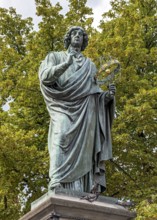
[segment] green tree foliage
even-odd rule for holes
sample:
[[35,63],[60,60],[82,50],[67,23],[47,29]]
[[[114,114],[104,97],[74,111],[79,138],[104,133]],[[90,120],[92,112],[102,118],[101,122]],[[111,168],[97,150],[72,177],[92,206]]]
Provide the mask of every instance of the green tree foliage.
[[[41,124],[38,127],[39,117],[33,110],[33,103],[38,105],[38,114],[41,110],[39,108],[41,101],[36,92],[40,90],[35,91],[38,86],[37,77],[33,77],[36,73],[29,72],[29,70],[34,71],[29,61],[29,52],[26,45],[29,44],[32,27],[32,23],[30,18],[26,19],[22,19],[20,15],[17,15],[15,9],[11,8],[8,10],[0,8],[0,22],[0,63],[1,61],[0,70],[1,68],[0,83],[1,96],[0,99],[2,107],[8,99],[12,100],[10,111],[4,112],[1,107],[0,145],[1,148],[0,153],[0,183],[1,187],[0,194],[0,208],[2,211],[0,214],[0,219],[18,219],[21,208],[21,204],[25,205],[24,198],[28,201],[34,196],[40,196],[46,181],[48,179],[47,172],[43,172],[48,164],[46,159],[48,154],[39,150],[43,145],[40,141],[41,136],[44,135]],[[35,82],[34,78],[36,78],[36,88],[30,87],[33,81]],[[30,78],[30,73],[33,76]],[[27,211],[27,204],[25,208]],[[37,103],[36,97],[39,102]]]
[[124,1],[116,0],[111,2],[112,9],[103,15],[104,20],[102,20],[100,27],[102,32],[100,33],[99,44],[99,51],[102,56],[110,55],[113,57],[118,58],[122,66],[121,77],[115,80],[117,87],[117,101],[116,118],[113,129],[113,136],[114,156],[116,161],[132,178],[132,180],[122,172],[117,171],[114,165],[109,164],[108,179],[108,190],[107,192],[110,196],[114,194],[119,197],[129,198],[137,202],[152,195],[157,195],[157,190],[156,186],[157,180],[157,165],[156,161],[157,155],[157,133],[157,123],[156,119],[157,111],[157,61],[157,16],[156,12],[157,6],[157,2],[154,0],[145,1],[141,0],[136,0]]
[[44,50],[44,57],[48,52],[53,51],[59,50],[62,48],[63,50],[63,38],[66,28],[64,20],[64,16],[60,13],[62,9],[62,8],[58,2],[54,7],[49,0],[36,0],[36,10],[37,10],[36,14],[42,18],[42,20],[39,24],[39,30],[35,39],[35,45],[38,45],[38,51],[40,54],[42,50],[43,52]]
[[2,220],[9,219],[19,219],[20,212],[27,211],[30,209],[30,203],[34,197],[41,195],[41,190],[44,189],[45,181],[43,178],[45,175],[45,168],[48,169],[47,162],[45,159],[45,153],[37,150],[37,147],[31,143],[31,147],[29,146],[31,141],[30,140],[33,135],[32,131],[28,132],[18,128],[18,129],[14,128],[11,122],[1,126],[0,133],[1,138],[0,141],[1,150],[0,155],[0,184],[1,188],[0,193],[0,209],[1,211],[0,216]]
[[80,26],[84,28],[88,31],[88,33],[92,32],[92,28],[91,26],[93,21],[93,17],[90,16],[93,14],[92,9],[86,6],[87,0],[68,0],[69,4],[69,10],[66,14],[65,16],[66,22],[68,26],[69,27],[74,25],[75,23],[75,26]]
[[[84,27],[87,31],[90,38],[89,45],[85,52],[86,56],[90,57],[99,67],[98,58],[102,56],[111,56],[117,58],[120,62],[122,66],[121,77],[114,80],[117,86],[117,99],[116,118],[113,129],[113,144],[115,161],[130,175],[132,179],[116,168],[114,164],[107,162],[107,180],[108,188],[105,195],[129,198],[133,200],[137,203],[138,219],[151,219],[155,218],[157,172],[156,156],[157,156],[156,132],[157,128],[156,121],[156,103],[157,91],[156,87],[157,77],[156,71],[157,67],[157,24],[156,26],[157,17],[156,12],[157,4],[155,0],[132,0],[128,1],[120,0],[115,0],[111,2],[112,10],[104,14],[100,27],[101,31],[95,30],[92,26],[92,9],[86,6],[87,0],[67,0],[69,7],[69,11],[63,16],[61,13],[62,8],[59,3],[53,5],[50,0],[35,0],[36,6],[36,14],[42,18],[38,31],[33,31],[32,18],[23,19],[12,7],[8,10],[0,8],[0,89],[1,93],[0,98],[0,105],[3,106],[9,99],[11,102],[9,111],[0,110],[1,123],[0,130],[0,208],[0,219],[17,220],[21,215],[29,210],[31,202],[40,197],[47,190],[49,162],[47,148],[47,136],[49,121],[49,117],[42,97],[40,92],[38,76],[38,70],[40,63],[44,58],[48,52],[63,50],[63,37],[67,29],[73,25],[78,25]],[[145,209],[148,207],[149,212]]]
[[154,195],[150,196],[150,198],[146,200],[144,200],[141,202],[140,203],[137,207],[137,211],[138,215],[136,220],[156,220],[157,218],[157,195]]

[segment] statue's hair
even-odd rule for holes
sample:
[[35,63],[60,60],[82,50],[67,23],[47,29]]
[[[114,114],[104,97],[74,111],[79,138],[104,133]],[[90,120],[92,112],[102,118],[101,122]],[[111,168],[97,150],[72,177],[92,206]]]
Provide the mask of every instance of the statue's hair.
[[84,51],[88,44],[88,36],[84,29],[82,27],[78,26],[75,26],[71,27],[65,35],[64,38],[64,46],[67,50],[71,42],[71,32],[75,30],[81,30],[83,33],[83,43],[81,49],[81,51]]

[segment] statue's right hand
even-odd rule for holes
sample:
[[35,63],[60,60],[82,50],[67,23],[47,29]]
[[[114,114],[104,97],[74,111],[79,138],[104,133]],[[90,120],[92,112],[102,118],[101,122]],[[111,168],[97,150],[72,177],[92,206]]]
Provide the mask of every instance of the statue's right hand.
[[74,52],[70,52],[72,53],[68,53],[68,54],[66,62],[69,66],[70,65],[73,63],[73,59],[72,59],[75,54]]

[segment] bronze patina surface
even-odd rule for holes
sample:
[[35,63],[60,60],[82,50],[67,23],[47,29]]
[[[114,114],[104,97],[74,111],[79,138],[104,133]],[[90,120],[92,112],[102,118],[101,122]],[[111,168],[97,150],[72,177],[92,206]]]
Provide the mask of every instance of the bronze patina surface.
[[80,52],[84,50],[88,43],[88,36],[82,27],[71,27],[65,36],[64,43],[67,51],[55,52],[50,52],[42,63],[39,70],[39,76],[41,89],[50,117],[50,121],[48,139],[48,146],[50,157],[50,167],[49,174],[50,178],[49,189],[52,190],[57,187],[61,187],[82,192],[90,192],[96,185],[96,192],[103,192],[106,187],[105,172],[104,161],[112,158],[111,127],[114,116],[115,94],[115,85],[110,85],[108,91],[103,92],[97,83],[96,78],[97,70],[95,64]]

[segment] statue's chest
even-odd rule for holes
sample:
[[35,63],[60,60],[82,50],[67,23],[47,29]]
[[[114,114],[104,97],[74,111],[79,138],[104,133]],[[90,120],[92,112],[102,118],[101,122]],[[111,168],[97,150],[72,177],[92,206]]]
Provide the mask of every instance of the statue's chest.
[[[86,59],[85,57],[80,57],[82,58],[73,58],[73,62],[63,74],[59,77],[58,82],[60,85],[61,86],[65,85],[71,81],[72,80],[74,80],[77,75],[78,70],[83,66]],[[67,57],[65,55],[60,62],[60,63],[65,62]]]

